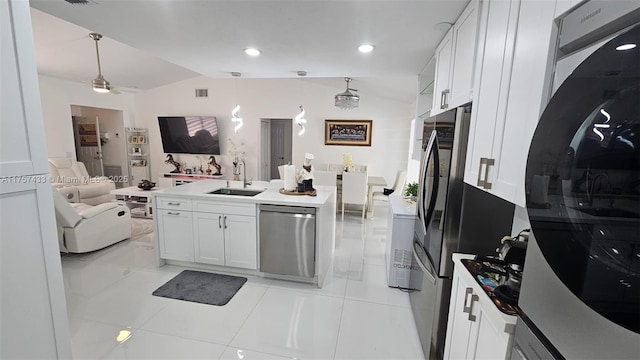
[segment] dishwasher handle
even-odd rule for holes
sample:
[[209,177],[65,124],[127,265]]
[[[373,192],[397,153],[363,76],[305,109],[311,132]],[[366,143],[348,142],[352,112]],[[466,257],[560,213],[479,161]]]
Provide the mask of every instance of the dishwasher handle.
[[261,212],[273,212],[284,213],[309,215],[316,215],[316,208],[307,207],[289,206],[280,205],[260,204],[259,208]]

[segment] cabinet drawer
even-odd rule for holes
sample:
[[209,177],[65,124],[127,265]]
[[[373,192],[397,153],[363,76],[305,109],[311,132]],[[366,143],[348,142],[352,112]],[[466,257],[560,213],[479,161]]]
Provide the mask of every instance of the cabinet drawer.
[[156,203],[156,207],[159,209],[185,210],[190,211],[192,208],[192,201],[188,199],[180,198],[158,197]]
[[240,204],[231,202],[209,201],[200,201],[196,200],[193,204],[193,211],[211,213],[221,213],[225,214],[232,215],[256,216],[256,208],[255,204]]

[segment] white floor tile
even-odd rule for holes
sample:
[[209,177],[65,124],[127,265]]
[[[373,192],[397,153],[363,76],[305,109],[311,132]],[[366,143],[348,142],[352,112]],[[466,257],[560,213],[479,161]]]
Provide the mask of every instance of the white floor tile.
[[139,359],[217,359],[224,353],[226,346],[161,334],[141,330],[137,330],[132,333],[130,338],[115,347],[104,359],[126,359],[130,360]]
[[105,356],[119,344],[116,339],[121,330],[132,330],[121,327],[88,320],[70,321],[69,327],[71,338],[72,354],[74,359],[99,359]]
[[231,347],[227,347],[227,348],[219,360],[280,360],[293,359],[290,357],[285,357],[269,354],[248,350]]
[[144,330],[198,340],[206,341],[224,345],[228,345],[241,326],[264,294],[267,288],[259,286],[250,285],[245,283],[235,296],[225,306],[216,306],[172,299],[165,299],[170,303],[140,327]]
[[[387,287],[384,259],[386,233],[387,207],[376,207],[375,216],[361,225],[355,216],[353,221],[337,222],[333,269],[327,276],[325,286],[320,290],[314,285],[276,280],[259,276],[246,276],[248,281],[227,305],[219,307],[151,296],[154,290],[184,270],[181,266],[168,265],[156,267],[156,251],[152,235],[119,243],[106,249],[87,254],[61,256],[74,358],[145,359],[173,358],[178,359],[289,359],[293,358],[344,359],[413,359],[422,357],[406,293]],[[121,330],[131,331],[131,337],[120,345],[116,339]]]
[[161,309],[169,304],[168,299],[150,295],[155,290],[173,277],[168,274],[157,272],[139,271],[114,284],[110,291],[105,291],[91,298],[83,304],[82,308],[74,310],[74,316],[79,316],[86,319],[124,326],[138,327]]
[[300,292],[270,288],[240,330],[230,345],[234,347],[243,348],[275,355],[308,359],[332,359],[336,343],[343,299],[317,295],[308,294]]
[[337,346],[335,354],[335,359],[351,360],[356,359],[424,359],[420,344],[413,323],[413,318],[410,309],[393,306],[370,303],[358,301],[345,300]]
[[369,265],[365,264],[363,267],[362,276],[350,276],[347,282],[347,286],[345,298],[355,300],[359,300],[377,303],[406,307],[410,307],[409,298],[407,293],[395,288],[391,288],[387,286],[386,275],[386,267],[377,265]]

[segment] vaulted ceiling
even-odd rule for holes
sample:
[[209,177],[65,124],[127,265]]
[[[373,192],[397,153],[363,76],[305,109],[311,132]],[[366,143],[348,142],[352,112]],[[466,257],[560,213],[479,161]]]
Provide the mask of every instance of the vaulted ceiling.
[[[231,72],[240,72],[244,78],[297,78],[296,71],[307,71],[306,80],[340,88],[345,88],[343,76],[354,78],[351,86],[364,95],[368,93],[411,103],[415,100],[417,76],[431,57],[435,48],[447,31],[437,23],[453,23],[469,0],[379,0],[375,1],[359,0],[164,0],[160,1],[142,0],[97,1],[87,0],[85,4],[73,4],[64,0],[31,0],[36,55],[39,73],[89,84],[97,73],[94,42],[87,36],[91,32],[99,32],[105,37],[99,42],[103,76],[114,85],[124,90],[144,90],[201,75],[213,78],[229,78]],[[375,50],[368,54],[358,53],[357,46],[363,43],[375,44]],[[255,47],[263,51],[259,57],[249,57],[242,50],[248,47]]]

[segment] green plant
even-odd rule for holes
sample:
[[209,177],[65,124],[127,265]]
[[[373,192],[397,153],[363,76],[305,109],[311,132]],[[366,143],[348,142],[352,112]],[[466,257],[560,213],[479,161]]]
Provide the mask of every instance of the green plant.
[[409,182],[411,183],[407,183],[405,189],[405,196],[410,196],[417,197],[418,193],[418,183],[416,182]]

